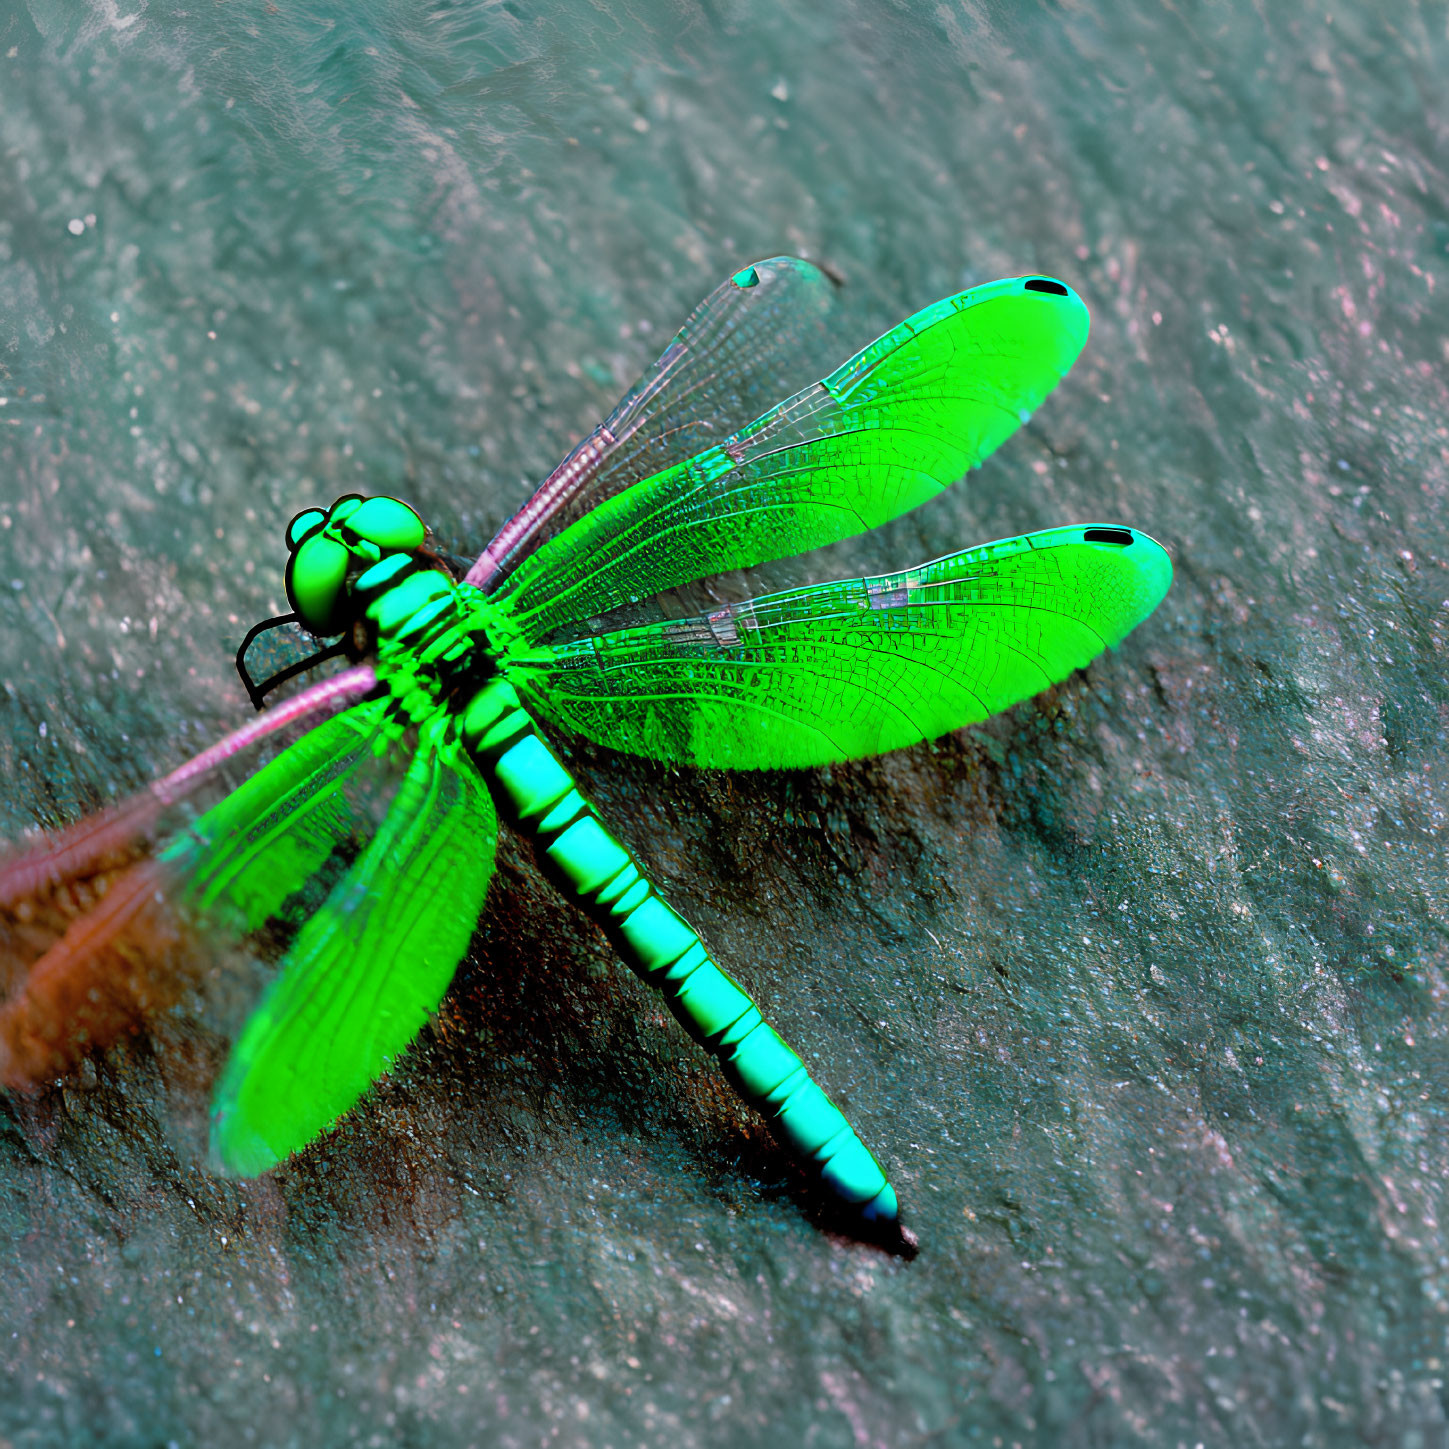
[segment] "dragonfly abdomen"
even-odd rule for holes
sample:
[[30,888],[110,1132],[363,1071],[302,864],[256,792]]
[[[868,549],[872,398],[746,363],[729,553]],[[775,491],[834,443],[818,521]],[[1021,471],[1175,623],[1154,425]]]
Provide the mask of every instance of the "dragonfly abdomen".
[[834,1198],[868,1223],[889,1224],[897,1221],[897,1196],[871,1154],[798,1057],[766,1021],[746,992],[716,964],[696,932],[660,897],[630,852],[605,829],[565,768],[542,741],[512,686],[499,676],[481,688],[463,715],[462,737],[483,768],[501,808],[532,841],[541,862],[557,882],[604,931],[630,968],[661,994],[687,1033],[717,1059],[734,1089],[769,1121],[775,1131]]

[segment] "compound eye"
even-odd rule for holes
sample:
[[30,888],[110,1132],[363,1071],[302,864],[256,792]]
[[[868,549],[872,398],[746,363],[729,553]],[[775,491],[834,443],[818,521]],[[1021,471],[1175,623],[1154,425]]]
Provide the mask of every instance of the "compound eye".
[[421,546],[425,538],[425,527],[419,515],[405,503],[387,496],[376,496],[361,502],[347,517],[347,526],[361,538],[376,545],[385,552],[413,550]]
[[335,500],[329,512],[329,521],[335,524],[340,524],[349,519],[351,515],[364,501],[363,494],[349,494],[341,496]]
[[303,626],[318,636],[330,636],[342,632],[347,626],[348,597],[345,589],[346,577],[351,560],[351,553],[342,543],[324,535],[314,533],[304,539],[289,561],[286,573],[287,596]]
[[289,550],[295,552],[306,538],[320,530],[326,524],[328,515],[325,510],[316,507],[306,509],[296,514],[288,524],[286,532],[286,539]]

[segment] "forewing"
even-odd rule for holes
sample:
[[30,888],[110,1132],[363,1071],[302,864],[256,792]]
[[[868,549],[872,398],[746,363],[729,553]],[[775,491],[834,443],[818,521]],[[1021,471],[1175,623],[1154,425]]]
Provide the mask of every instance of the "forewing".
[[478,771],[461,751],[421,744],[375,837],[300,931],[268,993],[241,1032],[215,1092],[212,1119],[212,1156],[219,1169],[241,1176],[257,1176],[304,1147],[345,1113],[408,1046],[442,997],[471,937],[493,867],[497,818]]
[[1171,582],[1171,565],[1165,550],[1142,532],[1115,527],[1078,525],[979,546],[906,572],[782,592],[690,619],[628,629],[558,647],[550,661],[517,666],[509,675],[530,707],[547,720],[611,747],[670,762],[739,769],[814,766],[894,750],[987,718],[1057,682],[1117,643],[1156,608]]
[[915,314],[820,382],[790,398],[717,445],[634,485],[593,510],[525,560],[495,596],[525,641],[538,642],[562,625],[592,617],[698,578],[787,556],[864,532],[927,501],[979,463],[1026,420],[1072,365],[1085,342],[1089,320],[1081,300],[1061,284],[1038,278],[1017,278],[966,291]]
[[814,379],[829,365],[827,316],[832,309],[835,286],[818,267],[795,257],[775,257],[741,270],[701,302],[665,350],[604,423],[568,455],[493,540],[468,575],[470,582],[484,588],[531,551],[543,538],[558,531],[592,507],[634,483],[706,449]]
[[186,903],[210,915],[215,926],[229,926],[234,933],[254,931],[280,912],[284,901],[327,861],[337,844],[366,823],[357,811],[349,788],[360,765],[369,759],[384,722],[388,700],[383,697],[354,707],[315,727],[172,840],[159,858],[183,873]]
[[0,1083],[24,1089],[53,1079],[174,1003],[197,976],[213,940],[256,930],[316,871],[356,823],[343,804],[347,789],[381,719],[382,701],[355,707],[316,726],[209,811],[156,849],[151,839],[167,806],[161,786],[41,840],[0,869]]

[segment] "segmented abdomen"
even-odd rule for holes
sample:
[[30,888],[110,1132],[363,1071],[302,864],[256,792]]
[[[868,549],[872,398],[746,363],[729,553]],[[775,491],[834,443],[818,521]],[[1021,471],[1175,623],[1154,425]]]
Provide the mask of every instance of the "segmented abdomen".
[[763,1114],[801,1162],[816,1173],[826,1189],[868,1221],[893,1222],[897,1214],[897,1195],[844,1116],[811,1077],[801,1060],[764,1019],[745,991],[714,962],[696,932],[660,897],[629,852],[604,828],[564,767],[541,740],[511,686],[499,678],[482,690],[465,717],[464,737],[496,786],[495,795],[567,892],[603,928],[627,965],[663,995],[684,1029],[717,1059],[736,1092]]

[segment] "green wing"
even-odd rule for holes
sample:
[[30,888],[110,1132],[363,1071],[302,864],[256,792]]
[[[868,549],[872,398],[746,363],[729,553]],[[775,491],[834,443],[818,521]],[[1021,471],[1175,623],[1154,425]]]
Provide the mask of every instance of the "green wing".
[[1043,690],[1117,644],[1159,604],[1171,581],[1171,563],[1161,546],[1141,532],[1108,526],[1076,526],[979,546],[902,573],[781,592],[684,620],[633,628],[556,647],[551,656],[508,668],[509,678],[539,716],[614,748],[672,762],[740,769],[813,766],[895,750],[987,718]]
[[831,341],[836,286],[818,267],[798,258],[780,256],[743,268],[699,304],[662,354],[606,419],[553,470],[489,545],[470,572],[469,581],[485,589],[494,578],[602,500],[705,449],[749,423],[771,405],[815,380],[840,354]]
[[347,1111],[409,1045],[445,991],[473,933],[493,864],[497,823],[490,797],[475,767],[459,748],[420,745],[376,835],[298,935],[269,992],[245,1025],[215,1091],[212,1115],[212,1157],[222,1170],[241,1176],[256,1176],[307,1145]]
[[1020,426],[1069,369],[1085,343],[1089,317],[1079,298],[1062,284],[1039,278],[1016,278],[967,291],[924,310],[895,328],[819,383],[799,393],[716,446],[638,483],[600,505],[534,553],[493,594],[525,642],[537,642],[564,624],[591,617],[697,578],[798,553],[865,531],[923,503],[963,476]]
[[186,883],[184,899],[238,935],[254,931],[282,911],[283,903],[323,865],[338,842],[352,833],[361,822],[349,796],[349,786],[372,752],[372,743],[383,726],[388,699],[381,698],[355,706],[317,725],[174,839],[160,855],[163,861],[179,868]]

